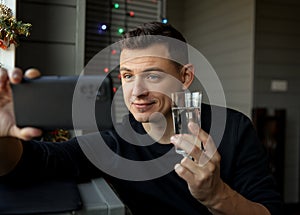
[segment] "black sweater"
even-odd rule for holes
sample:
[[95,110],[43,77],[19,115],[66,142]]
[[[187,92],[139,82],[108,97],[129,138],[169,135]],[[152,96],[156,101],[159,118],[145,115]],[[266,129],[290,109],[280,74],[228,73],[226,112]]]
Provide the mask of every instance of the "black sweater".
[[[35,141],[23,142],[24,152],[21,160],[13,172],[1,179],[12,180],[38,180],[45,178],[71,177],[80,180],[101,176],[105,177],[114,188],[123,202],[129,207],[133,214],[145,215],[149,214],[173,214],[200,215],[211,214],[206,208],[193,198],[188,189],[186,182],[177,175],[173,169],[174,165],[182,158],[174,152],[173,145],[155,143],[151,138],[147,136],[141,124],[130,115],[121,124],[116,126],[115,130],[101,132],[102,137],[97,134],[92,134],[72,139],[62,143],[51,143]],[[203,104],[201,118],[202,128],[211,134],[218,133],[210,130],[212,107],[215,112],[214,117],[218,117],[218,113],[226,110],[227,117],[224,135],[218,145],[218,151],[221,156],[221,177],[225,183],[249,200],[260,203],[269,209],[272,215],[280,214],[281,199],[276,189],[274,180],[268,169],[267,158],[264,148],[257,138],[256,133],[250,120],[242,114],[236,111]],[[100,145],[102,139],[115,154]],[[158,160],[165,155],[166,159]],[[124,133],[128,137],[125,142]],[[134,130],[128,129],[133,126]]]

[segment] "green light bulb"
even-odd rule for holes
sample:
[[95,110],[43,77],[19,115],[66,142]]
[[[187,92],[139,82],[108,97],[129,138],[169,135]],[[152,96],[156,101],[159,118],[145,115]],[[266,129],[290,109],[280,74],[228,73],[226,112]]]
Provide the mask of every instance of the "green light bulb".
[[115,3],[114,6],[115,9],[117,9],[121,6],[117,3]]
[[118,31],[119,34],[121,34],[125,31],[124,30],[123,28],[119,28]]

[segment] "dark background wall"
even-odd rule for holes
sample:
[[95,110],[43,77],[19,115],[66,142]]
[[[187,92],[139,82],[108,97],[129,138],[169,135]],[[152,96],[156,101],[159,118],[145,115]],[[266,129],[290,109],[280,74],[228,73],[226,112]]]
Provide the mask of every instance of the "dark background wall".
[[[253,107],[266,107],[271,114],[277,109],[282,109],[286,110],[285,144],[284,152],[285,158],[282,162],[285,173],[284,183],[285,191],[284,196],[286,202],[293,202],[299,199],[299,151],[300,129],[300,2],[297,0],[258,0],[256,3],[255,30],[254,75],[254,83]],[[276,83],[280,85],[272,89],[272,84]]]

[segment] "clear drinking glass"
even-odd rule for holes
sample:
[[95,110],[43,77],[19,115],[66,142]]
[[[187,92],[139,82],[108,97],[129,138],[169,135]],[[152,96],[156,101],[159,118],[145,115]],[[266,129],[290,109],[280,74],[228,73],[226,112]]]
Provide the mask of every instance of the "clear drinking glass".
[[[191,133],[188,127],[188,123],[191,121],[198,124],[200,128],[201,126],[201,111],[202,93],[200,92],[194,92],[183,91],[179,92],[175,92],[171,94],[172,104],[172,109],[173,125],[175,134],[191,134]],[[179,148],[176,148],[176,152],[181,155],[186,156],[189,154],[183,150]]]

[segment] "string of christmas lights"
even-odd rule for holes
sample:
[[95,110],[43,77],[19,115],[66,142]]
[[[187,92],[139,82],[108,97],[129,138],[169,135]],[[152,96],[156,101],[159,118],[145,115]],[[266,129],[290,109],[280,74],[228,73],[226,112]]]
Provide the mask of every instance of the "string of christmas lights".
[[[119,35],[121,38],[121,36],[124,32],[128,30],[128,22],[130,22],[130,19],[136,18],[138,19],[139,17],[135,12],[134,10],[129,10],[130,7],[134,0],[110,0],[109,3],[110,4],[109,17],[108,23],[104,21],[100,23],[98,31],[99,34],[102,34],[109,37],[109,44],[112,44],[112,36]],[[124,10],[123,15],[124,13],[124,22],[122,26],[112,26],[112,17],[116,14],[121,14],[123,9]],[[164,2],[166,0],[148,0],[154,4],[158,4],[158,1],[162,1],[160,3],[161,8],[160,9],[161,13],[163,12]],[[168,23],[168,19],[161,14],[160,18],[162,23],[164,23],[164,24]],[[107,73],[111,71],[109,67],[105,67],[104,69],[103,67],[103,72]],[[119,52],[116,50],[111,50],[111,54],[112,56],[117,54]]]

